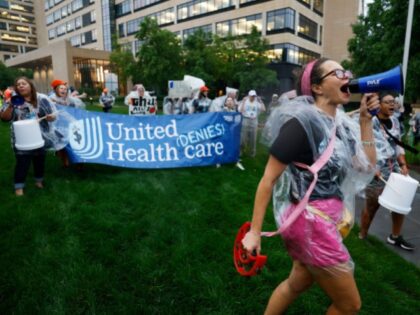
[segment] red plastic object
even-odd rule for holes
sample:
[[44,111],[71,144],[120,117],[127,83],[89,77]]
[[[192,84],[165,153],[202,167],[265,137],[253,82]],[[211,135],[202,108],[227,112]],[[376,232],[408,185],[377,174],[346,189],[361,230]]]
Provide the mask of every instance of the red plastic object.
[[240,275],[247,277],[254,276],[258,274],[265,264],[268,256],[258,255],[252,255],[245,250],[242,244],[242,241],[245,235],[250,229],[251,223],[246,221],[241,227],[238,232],[234,244],[234,253],[233,257],[235,266]]

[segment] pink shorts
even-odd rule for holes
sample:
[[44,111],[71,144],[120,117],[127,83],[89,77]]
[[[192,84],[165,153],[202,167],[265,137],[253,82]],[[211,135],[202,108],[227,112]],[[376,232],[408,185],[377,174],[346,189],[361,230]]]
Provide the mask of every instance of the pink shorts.
[[[299,216],[282,234],[287,249],[289,254],[294,260],[298,260],[304,264],[322,268],[329,267],[348,262],[350,258],[349,252],[342,242],[342,238],[336,227],[336,223],[341,219],[343,208],[343,202],[335,197],[330,199],[318,200],[308,202],[311,206],[320,210],[329,216],[333,222],[329,221],[324,218],[305,209]],[[285,213],[291,213],[296,205],[292,205]]]

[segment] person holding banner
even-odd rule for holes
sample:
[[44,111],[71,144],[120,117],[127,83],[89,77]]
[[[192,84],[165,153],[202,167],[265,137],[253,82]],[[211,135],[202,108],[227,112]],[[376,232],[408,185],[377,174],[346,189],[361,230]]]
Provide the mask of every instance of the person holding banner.
[[239,110],[242,114],[243,118],[241,133],[241,148],[242,153],[250,151],[250,157],[255,157],[256,153],[256,149],[258,129],[258,118],[261,113],[265,111],[265,106],[261,99],[257,97],[257,94],[255,90],[250,90],[247,97],[243,99],[239,106]]
[[292,269],[288,278],[275,289],[268,303],[265,314],[282,314],[297,297],[316,282],[332,301],[326,314],[356,314],[362,305],[353,274],[354,265],[336,225],[343,219],[345,208],[351,209],[356,192],[364,187],[373,176],[376,160],[372,124],[372,115],[367,111],[377,108],[379,104],[377,96],[372,94],[363,96],[360,106],[360,119],[358,124],[336,108],[339,104],[347,104],[350,99],[348,84],[352,73],[344,70],[340,64],[330,59],[323,58],[311,61],[304,68],[298,80],[298,96],[274,110],[267,123],[265,131],[270,149],[270,155],[256,192],[251,227],[242,242],[245,249],[250,253],[259,253],[261,249],[261,231],[267,207],[272,195],[274,203],[273,209],[278,227],[288,252],[293,261]]
[[[71,96],[71,92],[67,85],[67,82],[60,80],[56,79],[51,82],[51,86],[53,89],[53,94],[49,95],[50,101],[55,105],[59,105],[73,107],[77,107],[76,104],[79,100]],[[66,147],[56,150],[56,156],[61,160],[63,168],[69,168],[70,164],[68,153]]]
[[[376,117],[373,119],[375,135],[375,142],[377,154],[377,172],[375,177],[365,191],[366,198],[365,207],[362,211],[361,218],[359,238],[364,240],[367,236],[369,228],[379,207],[378,199],[385,187],[384,181],[387,181],[392,172],[408,175],[408,169],[405,157],[405,150],[396,143],[401,140],[401,133],[400,124],[397,117],[394,116],[395,97],[393,93],[384,91],[379,94],[380,104],[380,109]],[[401,234],[404,218],[403,214],[391,212],[392,224],[392,230],[387,239],[387,243],[401,248],[408,251],[414,250],[414,245],[406,241]]]
[[[34,119],[42,119],[39,123],[42,132],[48,132],[50,122],[55,120],[54,110],[54,106],[49,100],[47,96],[36,92],[36,88],[31,80],[25,77],[20,77],[15,80],[14,89],[17,94],[11,97],[9,101],[3,104],[0,113],[0,117],[2,121],[16,121]],[[11,139],[16,161],[14,176],[14,187],[16,196],[22,196],[24,192],[25,181],[32,162],[34,168],[35,184],[39,189],[44,187],[43,181],[45,165],[45,146],[30,150],[21,150],[16,148],[16,142],[13,124],[11,127]]]
[[193,101],[191,109],[193,114],[194,113],[202,113],[209,112],[212,101],[208,98],[208,94],[209,88],[206,86],[202,86],[200,89],[199,97]]

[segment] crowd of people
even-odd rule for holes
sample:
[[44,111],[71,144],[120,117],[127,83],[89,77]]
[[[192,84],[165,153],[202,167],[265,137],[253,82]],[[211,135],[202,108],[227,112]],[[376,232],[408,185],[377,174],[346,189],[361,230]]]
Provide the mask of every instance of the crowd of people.
[[[264,127],[263,133],[269,145],[269,157],[262,177],[256,190],[251,227],[242,242],[245,249],[250,253],[259,253],[261,249],[262,226],[269,201],[273,197],[276,222],[293,262],[290,274],[274,291],[267,305],[266,314],[281,314],[303,292],[316,282],[331,299],[332,303],[328,311],[332,314],[354,314],[361,308],[361,300],[354,276],[354,264],[345,245],[339,227],[348,212],[354,218],[354,199],[356,194],[365,191],[366,203],[361,216],[359,239],[366,239],[370,225],[379,207],[378,198],[384,188],[384,184],[392,172],[408,175],[408,169],[404,149],[399,145],[403,132],[398,115],[398,104],[392,92],[371,93],[363,96],[357,114],[352,117],[340,109],[351,100],[348,85],[352,74],[335,61],[323,57],[310,62],[302,69],[296,89],[282,95],[274,94],[267,108],[255,90],[251,90],[239,101],[237,89],[226,88],[226,94],[213,99],[208,98],[209,88],[204,85],[200,87],[196,97],[164,98],[163,113],[170,115],[191,114],[211,112],[238,112],[242,114],[241,153],[255,157],[260,114],[267,111],[269,115]],[[57,117],[57,105],[76,107],[81,107],[83,95],[78,95],[70,89],[65,81],[55,80],[51,82],[51,91],[48,96],[37,92],[33,82],[25,77],[20,77],[3,93],[3,103],[0,113],[1,120],[11,122],[30,119],[37,119],[42,130],[47,134],[51,124]],[[46,141],[44,146],[31,150],[21,150],[16,147],[14,129],[11,127],[11,139],[16,161],[14,175],[14,187],[16,196],[23,196],[28,170],[33,163],[35,184],[39,189],[44,187],[45,153],[52,145]],[[413,250],[414,246],[405,240],[401,234],[405,215],[392,212],[392,230],[386,242],[406,250]],[[152,98],[142,84],[137,84],[125,98],[124,103],[130,107],[140,98]],[[99,99],[104,112],[110,112],[116,100],[105,87]],[[69,166],[67,147],[56,150],[65,168]],[[414,115],[410,128],[420,133],[420,115]]]

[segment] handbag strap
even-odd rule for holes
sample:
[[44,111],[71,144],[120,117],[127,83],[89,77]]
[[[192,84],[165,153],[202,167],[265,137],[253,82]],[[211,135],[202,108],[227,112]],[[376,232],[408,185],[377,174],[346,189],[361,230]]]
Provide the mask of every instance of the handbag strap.
[[310,171],[313,175],[313,179],[310,185],[301,201],[297,204],[293,212],[286,219],[278,230],[274,232],[262,232],[261,235],[264,236],[269,237],[280,234],[290,226],[298,217],[306,207],[309,201],[309,198],[316,184],[318,177],[318,173],[321,168],[327,163],[331,156],[333,152],[336,138],[336,126],[334,126],[329,143],[327,147],[317,161],[310,166],[302,163],[294,162],[294,164],[298,166],[306,169]]

